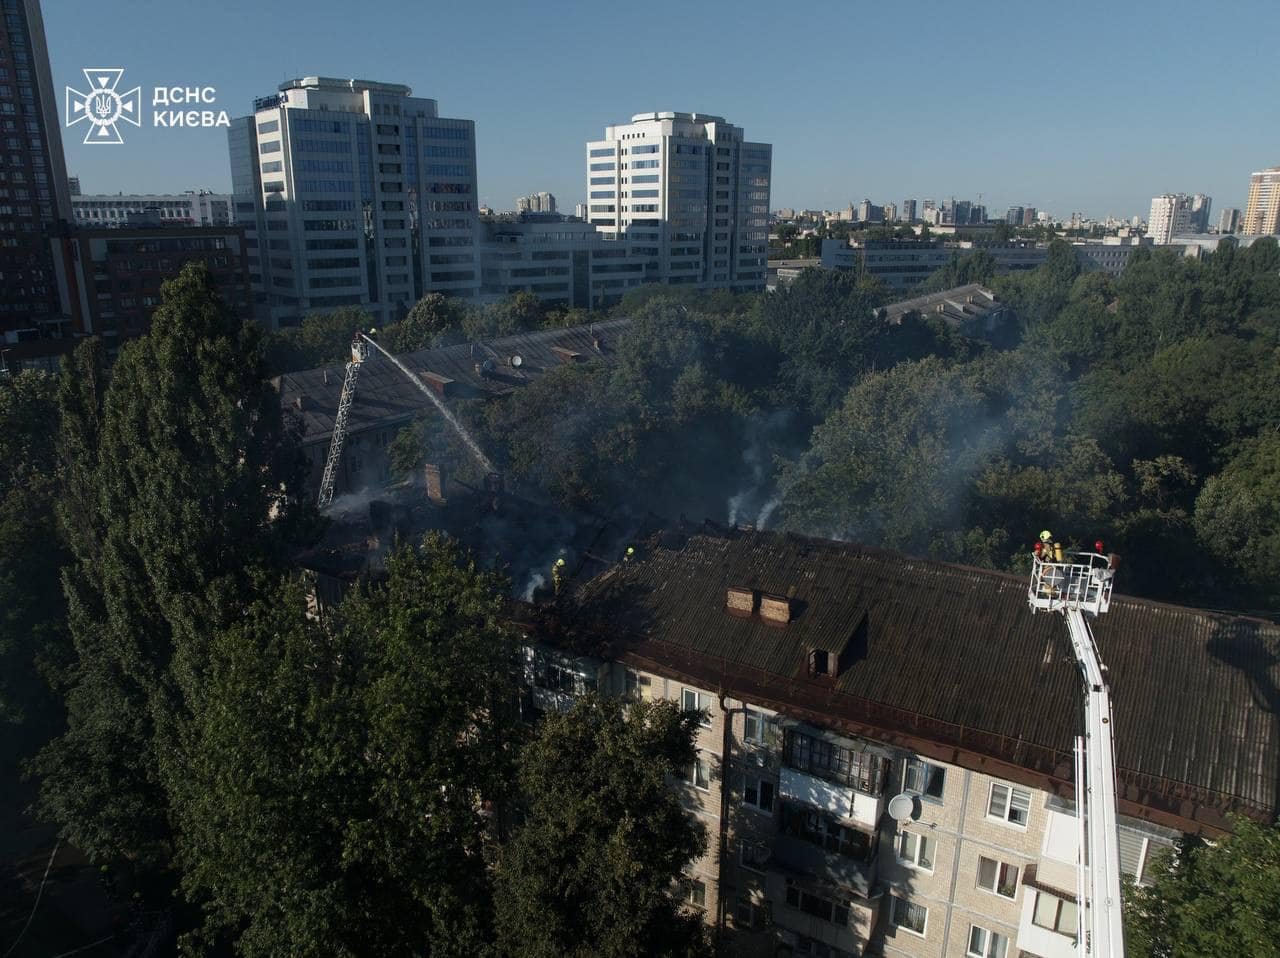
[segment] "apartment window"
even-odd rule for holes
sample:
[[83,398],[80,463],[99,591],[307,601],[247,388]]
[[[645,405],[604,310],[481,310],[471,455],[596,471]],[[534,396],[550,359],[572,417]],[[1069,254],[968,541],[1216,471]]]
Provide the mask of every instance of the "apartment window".
[[925,935],[927,924],[927,907],[912,903],[905,899],[896,895],[891,895],[892,906],[891,921],[894,926],[921,936]]
[[1023,827],[1027,826],[1031,798],[1029,792],[1018,788],[994,782],[991,789],[987,813],[989,817]]
[[682,692],[682,709],[686,711],[698,711],[704,713],[700,716],[699,723],[702,727],[708,728],[712,725],[710,716],[711,698],[709,694],[686,688]]
[[903,790],[940,801],[943,795],[945,779],[945,769],[924,761],[916,759],[907,762],[904,771]]
[[788,731],[786,738],[786,761],[791,767],[837,783],[851,786],[868,793],[879,793],[885,761],[874,753],[856,750],[834,744],[797,731]]
[[998,934],[980,926],[971,926],[968,946],[966,954],[972,958],[1007,958],[1009,941],[1006,936]]
[[836,925],[848,927],[850,910],[848,903],[805,891],[792,884],[786,888],[786,901],[789,906],[804,913]]
[[876,839],[874,835],[843,824],[824,812],[814,808],[785,801],[781,803],[781,818],[780,829],[782,833],[807,842],[827,851],[860,861],[868,862],[874,852]]
[[764,875],[770,855],[768,848],[760,844],[744,841],[739,844],[739,862],[742,867]]
[[1033,911],[1033,923],[1038,926],[1073,938],[1077,937],[1078,927],[1077,904],[1073,901],[1068,901],[1042,891],[1040,891]]
[[265,154],[280,151],[280,141],[277,140],[260,142],[260,154]]
[[935,840],[926,836],[910,832],[903,831],[899,839],[898,856],[900,861],[911,866],[930,871],[933,869],[936,847]]
[[700,750],[693,763],[682,771],[682,780],[700,790],[707,791],[710,786],[710,764],[703,756]]
[[744,712],[744,741],[752,744],[763,745],[773,744],[776,740],[776,718],[747,708]]
[[737,899],[734,912],[734,924],[738,927],[756,929],[764,927],[766,919],[766,911],[764,906],[756,904],[748,897],[744,896]]
[[774,805],[774,783],[769,779],[746,773],[743,777],[742,796],[742,801],[746,804],[766,813],[772,813]]
[[694,879],[686,879],[682,882],[683,888],[683,897],[685,902],[699,908],[705,908],[706,898],[706,889],[705,885],[702,881]]
[[1019,867],[991,859],[980,855],[978,867],[978,887],[1013,901],[1016,897]]
[[653,695],[652,688],[652,680],[650,676],[627,670],[626,675],[626,693],[629,698],[651,700]]

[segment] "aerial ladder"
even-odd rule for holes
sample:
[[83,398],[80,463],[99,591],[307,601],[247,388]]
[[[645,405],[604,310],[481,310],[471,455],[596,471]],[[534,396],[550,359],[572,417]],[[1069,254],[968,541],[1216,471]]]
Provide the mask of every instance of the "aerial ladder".
[[1117,808],[1112,711],[1105,669],[1087,619],[1108,611],[1118,556],[1104,555],[1102,542],[1095,543],[1096,551],[1068,553],[1045,532],[1036,546],[1028,598],[1033,611],[1061,612],[1067,624],[1072,647],[1084,684],[1085,734],[1075,739],[1075,787],[1079,849],[1077,876],[1078,942],[1083,943],[1079,953],[1102,958],[1124,958],[1120,888],[1120,865],[1117,832]]
[[331,503],[334,494],[338,465],[340,461],[348,427],[349,416],[361,367],[369,356],[369,343],[362,333],[357,332],[352,340],[350,361],[346,364],[344,382],[335,419],[329,450],[321,481],[317,507],[323,510]]

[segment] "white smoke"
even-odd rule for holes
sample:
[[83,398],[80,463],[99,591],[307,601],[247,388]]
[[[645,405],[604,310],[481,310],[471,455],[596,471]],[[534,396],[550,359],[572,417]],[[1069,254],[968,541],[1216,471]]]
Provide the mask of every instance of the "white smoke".
[[775,496],[766,503],[761,510],[756,520],[755,527],[759,530],[764,530],[769,519],[780,504],[780,497]]
[[534,572],[531,575],[522,594],[522,599],[526,602],[532,602],[536,591],[544,587],[546,583],[546,577],[540,573]]

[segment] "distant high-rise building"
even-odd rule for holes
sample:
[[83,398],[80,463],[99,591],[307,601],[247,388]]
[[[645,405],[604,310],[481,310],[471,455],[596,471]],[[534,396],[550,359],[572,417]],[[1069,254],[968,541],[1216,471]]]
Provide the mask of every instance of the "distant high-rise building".
[[1025,213],[1025,209],[1021,206],[1011,206],[1007,212],[1005,220],[1008,225],[1015,226],[1022,226]]
[[575,206],[575,218],[586,221],[587,217],[587,205],[584,203],[577,203]]
[[66,235],[71,220],[70,197],[61,139],[61,125],[56,107],[60,97],[53,84],[39,0],[5,0],[0,27],[0,130],[7,142],[5,162],[0,184],[4,194],[0,215],[0,341],[18,348],[7,358],[11,364],[53,355],[71,348],[70,337],[81,329],[71,317],[78,314],[79,297]]
[[234,223],[234,197],[230,194],[215,194],[204,191],[190,191],[182,194],[162,195],[73,195],[71,205],[77,226],[117,228],[137,224],[141,216],[162,225],[185,226],[226,226]]
[[1233,234],[1239,229],[1241,218],[1241,211],[1235,208],[1227,207],[1221,210],[1218,226],[1218,232],[1222,234]]
[[556,212],[556,203],[555,198],[551,193],[544,191],[526,196],[517,198],[516,203],[517,210],[523,212],[537,212],[552,213]]
[[604,139],[586,143],[589,219],[610,237],[628,240],[633,249],[649,256],[651,279],[670,284],[687,284],[707,288],[764,289],[767,275],[767,247],[772,145],[745,141],[743,130],[716,116],[694,113],[658,112],[637,114],[627,123],[606,127]]
[[898,219],[898,209],[896,204],[889,202],[883,208],[883,218],[885,222],[896,222]]
[[916,220],[917,216],[917,201],[914,199],[908,199],[903,201],[902,212],[902,218],[905,222],[910,223]]
[[68,185],[69,195],[72,197],[76,197],[81,195],[81,186],[79,178],[74,176],[68,177]]
[[1280,165],[1252,173],[1250,181],[1250,186],[1247,204],[1240,232],[1248,235],[1280,233]]
[[245,225],[250,256],[250,277],[259,314],[274,324],[296,322],[304,313],[347,305],[365,306],[383,323],[399,317],[426,291],[462,297],[476,296],[480,283],[474,122],[439,117],[436,100],[413,97],[408,85],[309,76],[281,84],[278,93],[256,100],[254,115],[236,119],[228,133],[237,221]]
[[1190,230],[1190,198],[1185,194],[1165,194],[1153,198],[1148,219],[1147,234],[1156,245],[1167,245],[1173,236],[1186,233]]
[[1189,231],[1196,233],[1208,233],[1210,221],[1211,198],[1204,194],[1195,194],[1191,199],[1189,209]]
[[1036,225],[1037,221],[1037,211],[1035,207],[1028,206],[1024,208],[1022,225],[1030,227]]
[[885,212],[883,207],[875,205],[869,199],[865,199],[857,206],[856,221],[861,222],[883,222],[885,218]]

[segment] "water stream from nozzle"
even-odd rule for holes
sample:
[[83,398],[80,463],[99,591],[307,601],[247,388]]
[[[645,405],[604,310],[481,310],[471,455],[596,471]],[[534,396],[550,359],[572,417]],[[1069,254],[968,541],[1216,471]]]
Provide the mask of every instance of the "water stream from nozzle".
[[361,337],[397,366],[427,397],[463,440],[486,474],[493,473],[495,468],[463,425],[432,390],[414,373],[399,360],[382,347],[374,340],[362,333]]

